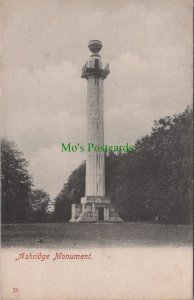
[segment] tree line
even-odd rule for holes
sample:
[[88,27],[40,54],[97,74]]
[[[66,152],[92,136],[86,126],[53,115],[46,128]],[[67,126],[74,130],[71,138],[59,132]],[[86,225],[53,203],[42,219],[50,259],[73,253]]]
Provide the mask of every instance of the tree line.
[[[110,196],[112,200],[118,208],[120,215],[125,221],[138,222],[154,222],[178,224],[187,224],[192,222],[192,188],[193,184],[192,177],[192,111],[189,107],[182,113],[166,117],[155,121],[151,133],[137,140],[134,146],[136,151],[128,153],[122,153],[118,154],[110,153],[105,156],[105,166],[106,194]],[[21,222],[67,222],[71,216],[71,203],[80,203],[80,199],[85,193],[85,161],[72,172],[62,189],[54,200],[54,210],[49,212],[49,206],[51,202],[49,194],[42,190],[38,189],[34,189],[32,178],[29,173],[27,168],[28,164],[23,155],[17,148],[13,142],[2,139],[1,144],[1,176],[2,186],[1,190],[2,200],[1,204],[2,222],[6,223]]]

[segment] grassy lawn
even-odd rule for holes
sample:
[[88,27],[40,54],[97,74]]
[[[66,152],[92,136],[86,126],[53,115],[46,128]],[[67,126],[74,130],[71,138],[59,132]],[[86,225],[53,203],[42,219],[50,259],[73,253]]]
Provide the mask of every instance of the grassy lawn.
[[122,247],[133,246],[167,246],[172,245],[176,246],[189,245],[192,243],[192,225],[173,225],[155,224],[135,223],[105,224],[101,223],[97,224],[93,223],[92,224],[58,223],[50,224],[42,223],[40,224],[3,224],[1,228],[2,240],[2,247],[46,247],[50,248],[63,247],[90,247],[97,246],[95,247],[112,246],[117,247],[124,246]]

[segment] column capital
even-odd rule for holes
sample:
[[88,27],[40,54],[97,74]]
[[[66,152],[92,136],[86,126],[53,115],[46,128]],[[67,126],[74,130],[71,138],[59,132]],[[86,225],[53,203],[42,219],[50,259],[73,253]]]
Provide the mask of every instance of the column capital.
[[83,66],[82,71],[81,79],[82,78],[83,78],[87,79],[91,77],[97,78],[106,79],[106,78],[110,72],[109,68],[109,64],[106,65],[105,68],[96,68],[88,67],[88,63],[87,63]]

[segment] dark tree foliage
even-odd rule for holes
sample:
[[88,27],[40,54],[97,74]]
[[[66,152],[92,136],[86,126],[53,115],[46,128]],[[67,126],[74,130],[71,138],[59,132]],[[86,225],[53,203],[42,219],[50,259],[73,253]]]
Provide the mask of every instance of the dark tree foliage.
[[85,194],[85,162],[83,162],[77,169],[73,171],[68,180],[68,183],[64,184],[64,186],[62,190],[56,198],[55,201],[54,211],[53,216],[54,221],[58,222],[62,222],[67,221],[70,219],[71,215],[71,204],[74,203],[78,203],[80,202],[80,198]]
[[29,221],[30,217],[30,198],[32,183],[31,177],[28,172],[27,167],[28,163],[23,156],[22,152],[18,151],[14,143],[10,142],[3,138],[1,141],[1,204],[2,222],[5,223],[21,222],[25,222]]
[[48,194],[41,189],[36,189],[32,191],[30,199],[31,213],[31,218],[33,222],[36,222],[41,223],[49,221],[49,215],[48,211],[49,205],[51,201],[49,194]]
[[[135,145],[135,151],[127,154],[123,154],[115,155],[113,152],[106,156],[106,192],[117,205],[119,208],[121,217],[127,221],[147,221],[178,224],[182,224],[191,223],[192,219],[192,114],[191,108],[187,108],[183,113],[161,119],[155,122],[154,126],[150,134],[138,140]],[[72,173],[60,194],[57,196],[55,204],[55,218],[59,221],[67,221],[70,217],[70,207],[71,203],[78,203],[84,194],[85,184],[85,163],[84,163]]]

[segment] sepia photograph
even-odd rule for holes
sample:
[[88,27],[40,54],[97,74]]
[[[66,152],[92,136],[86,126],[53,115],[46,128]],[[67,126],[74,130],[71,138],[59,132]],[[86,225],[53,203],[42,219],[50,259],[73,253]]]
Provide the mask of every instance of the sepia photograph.
[[193,212],[193,69],[192,11],[194,6],[191,0],[50,0],[0,0],[1,36],[1,196],[1,300],[8,300],[149,300],[192,300]]

